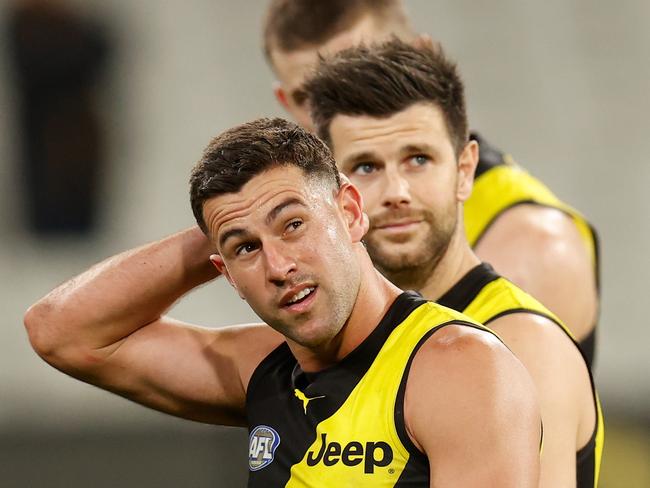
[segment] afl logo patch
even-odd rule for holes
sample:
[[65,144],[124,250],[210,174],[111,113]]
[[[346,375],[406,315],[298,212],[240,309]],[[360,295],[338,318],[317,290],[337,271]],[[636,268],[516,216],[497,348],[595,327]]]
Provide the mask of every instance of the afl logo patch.
[[267,466],[273,461],[275,452],[280,443],[280,436],[274,429],[268,426],[260,425],[253,429],[249,437],[249,467],[250,471],[257,471]]

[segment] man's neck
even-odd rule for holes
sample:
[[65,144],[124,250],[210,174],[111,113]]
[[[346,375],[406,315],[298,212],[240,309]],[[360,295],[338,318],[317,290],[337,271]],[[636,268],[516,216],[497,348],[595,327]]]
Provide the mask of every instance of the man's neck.
[[332,366],[340,361],[364,341],[372,332],[402,291],[385,278],[374,267],[364,247],[358,250],[362,262],[361,271],[361,283],[357,297],[350,316],[338,334],[329,341],[318,348],[306,348],[290,341],[287,341],[302,370],[306,372],[317,372]]
[[436,301],[457,283],[469,271],[481,262],[471,249],[465,237],[463,227],[460,232],[456,232],[451,241],[444,256],[441,259],[430,274],[424,285],[418,291],[428,300]]

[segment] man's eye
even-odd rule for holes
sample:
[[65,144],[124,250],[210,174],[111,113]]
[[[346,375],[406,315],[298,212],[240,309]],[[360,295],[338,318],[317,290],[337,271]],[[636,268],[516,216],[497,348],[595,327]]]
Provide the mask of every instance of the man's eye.
[[293,100],[296,105],[300,107],[301,107],[305,106],[307,101],[308,101],[308,96],[306,92],[302,90],[295,90],[292,95]]
[[300,220],[294,220],[289,223],[286,228],[287,231],[290,232],[294,231],[300,227],[304,223]]
[[422,166],[426,164],[430,161],[429,157],[425,155],[416,155],[411,157],[410,162],[412,166]]
[[241,245],[236,248],[236,255],[243,255],[248,254],[254,251],[258,248],[258,245],[253,243],[246,243]]
[[377,170],[377,166],[375,164],[371,163],[360,163],[355,166],[352,171],[352,174],[359,175],[366,175],[371,174]]

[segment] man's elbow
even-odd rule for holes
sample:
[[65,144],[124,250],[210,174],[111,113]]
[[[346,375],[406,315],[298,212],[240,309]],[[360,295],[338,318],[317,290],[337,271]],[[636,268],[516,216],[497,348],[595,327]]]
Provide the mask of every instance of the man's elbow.
[[71,334],[66,334],[58,316],[57,318],[56,307],[45,298],[28,308],[24,315],[23,322],[31,345],[34,350],[43,360],[59,369],[68,370],[73,367],[73,363],[82,356],[75,354]]
[[56,346],[53,341],[47,325],[50,320],[52,305],[42,300],[28,307],[24,315],[23,322],[26,329],[31,346],[39,356],[44,357],[51,355]]

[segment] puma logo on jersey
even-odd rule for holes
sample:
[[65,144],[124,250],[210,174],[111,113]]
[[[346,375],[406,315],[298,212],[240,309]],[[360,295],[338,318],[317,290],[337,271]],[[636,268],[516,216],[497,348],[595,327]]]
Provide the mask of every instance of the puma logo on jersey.
[[321,433],[321,446],[318,453],[309,450],[306,461],[308,466],[312,467],[322,462],[324,466],[332,466],[341,462],[346,466],[355,466],[363,463],[364,469],[364,473],[369,474],[374,473],[375,467],[384,467],[389,465],[393,460],[393,451],[389,444],[383,441],[362,443],[357,441],[352,441],[343,446],[339,443],[334,441],[327,443],[327,433]]
[[310,398],[306,397],[300,390],[296,389],[294,389],[294,394],[303,404],[304,413],[306,414],[308,403],[313,400],[323,398],[326,396],[324,395],[318,396]]

